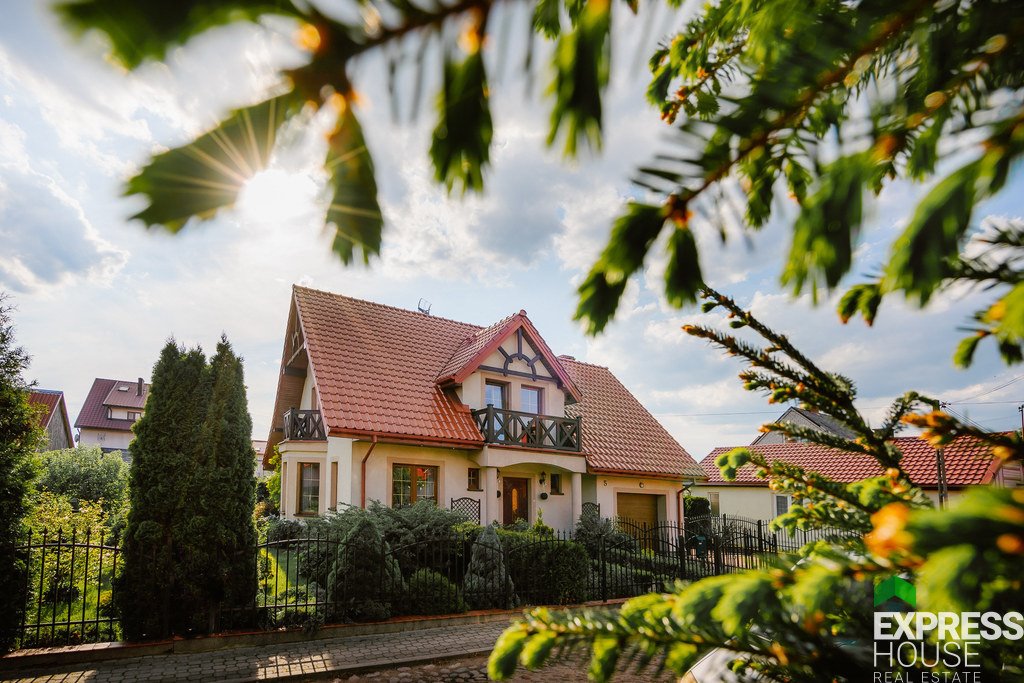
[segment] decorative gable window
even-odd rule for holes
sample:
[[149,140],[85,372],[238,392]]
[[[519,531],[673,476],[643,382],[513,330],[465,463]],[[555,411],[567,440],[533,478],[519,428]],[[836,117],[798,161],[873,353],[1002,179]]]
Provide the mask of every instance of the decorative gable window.
[[395,464],[392,469],[392,507],[401,507],[413,504],[422,500],[430,500],[436,504],[438,499],[438,466],[420,466]]

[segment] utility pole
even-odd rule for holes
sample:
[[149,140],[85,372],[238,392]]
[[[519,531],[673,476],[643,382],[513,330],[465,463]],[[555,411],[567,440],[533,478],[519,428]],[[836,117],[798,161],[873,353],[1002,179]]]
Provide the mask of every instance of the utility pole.
[[1021,416],[1021,432],[1023,436],[1024,434],[1024,404],[1022,404],[1018,406],[1018,411],[1020,412]]

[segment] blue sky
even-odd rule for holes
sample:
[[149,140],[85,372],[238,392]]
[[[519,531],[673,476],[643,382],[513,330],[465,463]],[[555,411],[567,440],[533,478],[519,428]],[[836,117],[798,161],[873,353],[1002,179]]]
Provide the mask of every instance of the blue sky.
[[[627,178],[665,142],[666,128],[642,101],[636,58],[657,38],[638,21],[620,22],[603,151],[569,164],[544,146],[548,103],[536,94],[525,96],[524,82],[510,63],[494,81],[495,143],[487,196],[450,200],[432,181],[426,158],[433,113],[428,105],[413,122],[394,122],[383,86],[384,67],[372,58],[359,65],[357,82],[364,98],[359,111],[376,164],[387,226],[383,256],[369,268],[344,268],[330,256],[314,200],[317,176],[300,152],[280,155],[273,164],[296,181],[295,194],[309,201],[292,205],[244,206],[172,236],[126,220],[141,204],[121,197],[122,182],[152,154],[212,125],[226,108],[254,101],[273,81],[272,67],[301,59],[290,46],[292,26],[235,27],[214,32],[172,52],[167,65],[151,64],[129,75],[104,62],[97,40],[74,43],[65,35],[43,3],[10,3],[0,28],[0,287],[12,296],[19,340],[34,358],[30,373],[40,386],[65,390],[73,420],[94,377],[146,378],[166,338],[211,349],[223,330],[245,358],[255,438],[265,438],[269,425],[291,284],[297,283],[408,308],[427,298],[435,314],[485,325],[524,307],[554,350],[610,367],[698,460],[716,446],[749,443],[760,424],[783,410],[739,389],[737,363],[679,332],[683,323],[716,318],[669,308],[660,296],[658,254],[629,288],[621,314],[605,335],[589,339],[572,320],[576,286],[600,249],[619,207],[636,192]],[[850,375],[859,386],[862,408],[876,420],[891,397],[913,388],[954,403],[953,408],[994,430],[1020,427],[1017,402],[1024,402],[1024,371],[1004,368],[990,348],[983,348],[971,371],[954,371],[949,362],[959,326],[986,298],[975,293],[944,293],[923,313],[889,300],[874,328],[839,324],[829,301],[818,307],[780,291],[777,274],[789,241],[784,204],[778,219],[758,234],[723,245],[703,234],[703,262],[709,282],[739,299],[827,366]],[[864,232],[850,283],[879,264],[921,187],[900,183],[883,193]],[[1009,188],[983,208],[994,216],[1020,217],[1023,185],[1018,173]]]

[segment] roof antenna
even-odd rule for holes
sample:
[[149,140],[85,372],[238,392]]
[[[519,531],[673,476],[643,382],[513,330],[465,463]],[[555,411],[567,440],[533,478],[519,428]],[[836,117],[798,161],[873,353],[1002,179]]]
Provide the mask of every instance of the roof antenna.
[[430,315],[432,304],[428,301],[423,298],[420,298],[417,305],[418,311],[426,315]]

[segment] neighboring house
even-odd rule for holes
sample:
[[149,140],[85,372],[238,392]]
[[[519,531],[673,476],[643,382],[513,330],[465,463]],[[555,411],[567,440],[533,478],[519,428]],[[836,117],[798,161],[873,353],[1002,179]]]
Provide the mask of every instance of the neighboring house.
[[[791,424],[833,434],[842,438],[854,438],[855,434],[836,419],[817,411],[796,407],[790,407],[774,422]],[[764,432],[754,440],[751,445],[774,444],[786,443],[792,440],[782,432]]]
[[54,390],[34,389],[30,392],[29,401],[33,406],[41,406],[38,425],[46,431],[46,440],[38,449],[42,451],[63,449],[75,447],[74,440],[63,392]]
[[251,441],[254,454],[254,459],[255,475],[258,480],[263,480],[270,476],[271,470],[264,467],[263,460],[263,454],[267,449],[267,441],[254,439]]
[[487,328],[301,287],[293,289],[272,424],[264,464],[276,445],[281,453],[281,510],[285,516],[315,515],[345,505],[363,506],[375,499],[396,507],[428,499],[443,507],[455,506],[482,522],[535,521],[542,510],[544,523],[557,528],[570,528],[586,504],[599,505],[601,516],[622,515],[649,523],[678,520],[682,478],[704,477],[699,466],[608,369],[553,354],[523,310]]
[[104,452],[121,451],[128,458],[128,447],[134,437],[131,426],[142,416],[150,387],[140,377],[137,381],[96,378],[75,423],[75,427],[79,430],[79,446],[99,446]]
[[[733,449],[732,447],[715,448],[701,463],[708,480],[695,486],[695,494],[710,498],[713,514],[735,515],[758,519],[767,519],[787,511],[792,501],[789,495],[770,491],[767,480],[756,476],[752,464],[739,468],[735,482],[726,482],[715,464],[716,457]],[[950,501],[954,501],[967,486],[988,484],[1011,487],[1024,486],[1021,463],[1004,464],[992,455],[990,448],[974,438],[961,437],[942,449]],[[882,474],[882,469],[874,459],[868,456],[829,448],[813,443],[786,443],[751,446],[751,450],[761,454],[771,462],[785,462],[828,477],[839,482],[848,483]],[[898,437],[893,440],[903,455],[902,466],[913,481],[924,489],[927,495],[937,502],[939,498],[936,449],[920,437]]]

